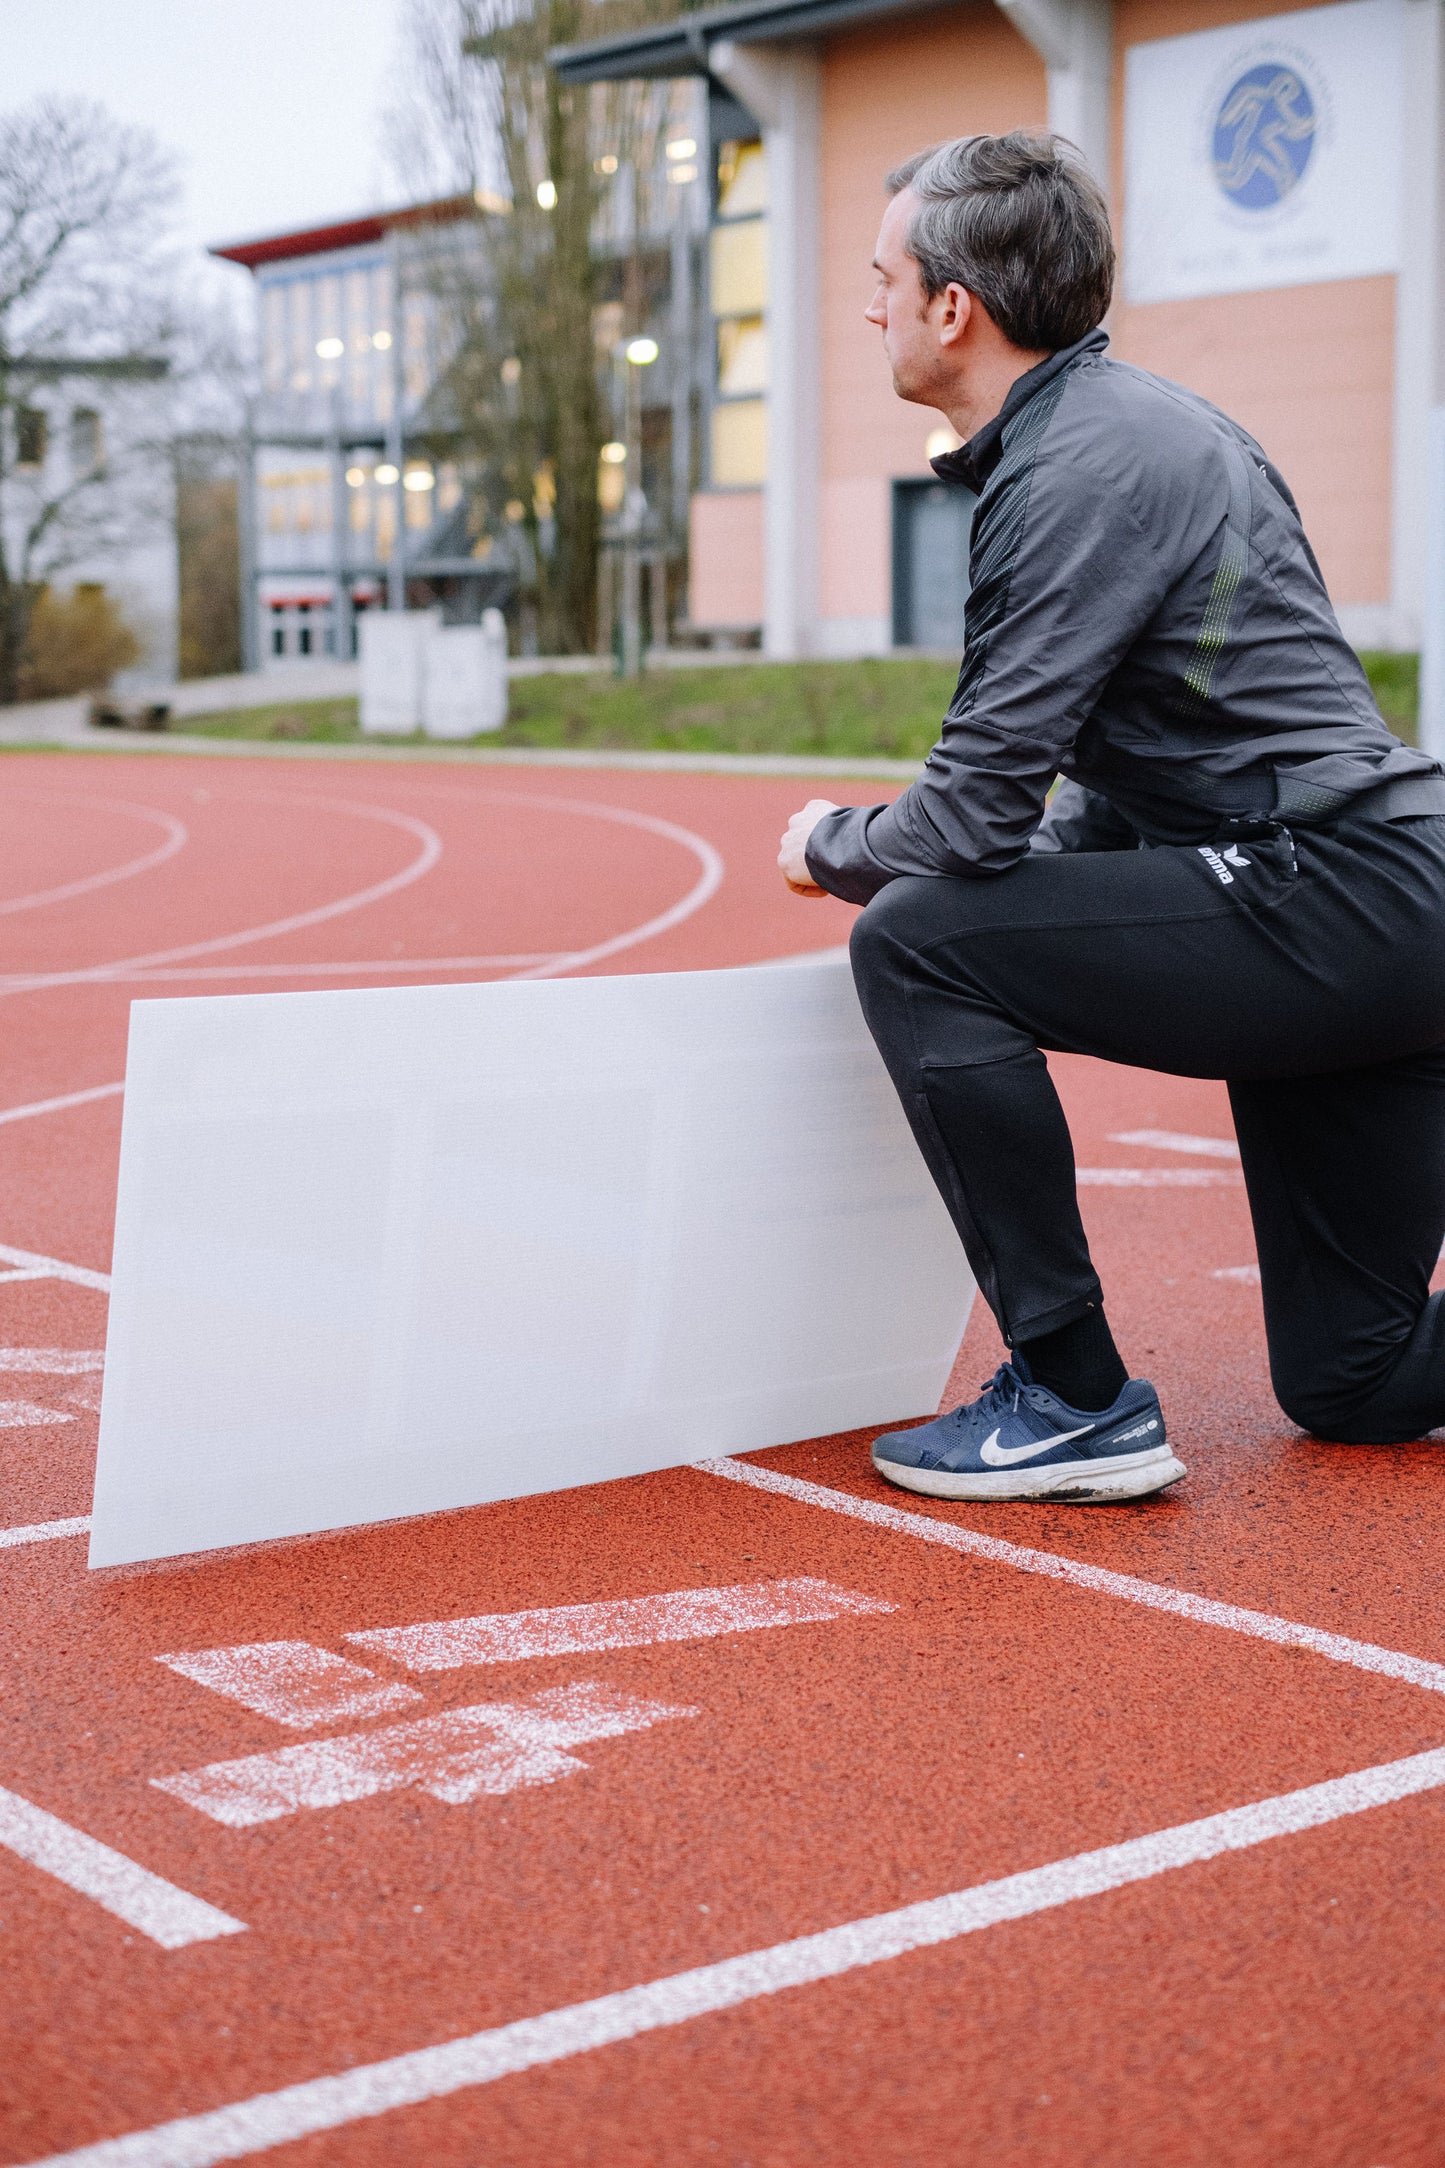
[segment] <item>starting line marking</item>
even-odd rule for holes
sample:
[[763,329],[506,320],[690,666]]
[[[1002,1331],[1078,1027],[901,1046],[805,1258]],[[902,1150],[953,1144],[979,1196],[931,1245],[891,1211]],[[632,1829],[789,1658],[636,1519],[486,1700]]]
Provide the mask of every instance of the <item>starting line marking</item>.
[[0,1111],[0,1124],[10,1123],[86,1104],[124,1093],[124,1082],[115,1082]]
[[90,1516],[85,1516],[0,1529],[0,1549],[20,1546],[86,1534],[91,1530]]
[[1184,1187],[1195,1188],[1243,1185],[1242,1173],[1221,1168],[1094,1168],[1078,1167],[1076,1171],[1076,1183],[1083,1186],[1142,1187]]
[[101,1907],[167,1949],[247,1931],[245,1924],[136,1864],[127,1857],[8,1790],[0,1789],[0,1845]]
[[797,1987],[812,1984],[1286,1836],[1445,1786],[1445,1749],[1436,1749],[1013,1875],[478,2033],[48,2157],[31,2168],[207,2168],[411,2105],[417,2105]]
[[1005,1541],[968,1528],[831,1489],[765,1467],[725,1457],[693,1464],[697,1471],[770,1492],[911,1537],[1175,1615],[1281,1645],[1300,1647],[1336,1662],[1395,1679],[1435,1693],[1445,1693],[1445,1666],[1308,1626]]
[[9,1277],[56,1278],[109,1294],[111,1287],[111,1276],[47,1256],[0,1244],[0,1262],[27,1269],[12,1275],[0,1275],[0,1280]]
[[1238,1162],[1240,1156],[1237,1144],[1231,1139],[1151,1129],[1143,1129],[1130,1132],[1111,1134],[1108,1140],[1128,1145],[1193,1154]]
[[390,1658],[413,1672],[435,1672],[464,1666],[514,1662],[536,1657],[636,1647],[797,1624],[830,1621],[843,1616],[892,1612],[897,1606],[808,1576],[775,1582],[686,1590],[651,1596],[349,1633],[345,1640]]

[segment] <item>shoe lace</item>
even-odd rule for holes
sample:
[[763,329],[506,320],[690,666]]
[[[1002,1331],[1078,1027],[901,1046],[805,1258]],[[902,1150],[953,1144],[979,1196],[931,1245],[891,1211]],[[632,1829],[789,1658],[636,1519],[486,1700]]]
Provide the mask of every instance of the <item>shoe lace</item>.
[[982,1387],[980,1398],[957,1409],[957,1416],[966,1428],[980,1431],[992,1427],[1015,1410],[1020,1404],[1024,1382],[1010,1363],[1005,1362]]

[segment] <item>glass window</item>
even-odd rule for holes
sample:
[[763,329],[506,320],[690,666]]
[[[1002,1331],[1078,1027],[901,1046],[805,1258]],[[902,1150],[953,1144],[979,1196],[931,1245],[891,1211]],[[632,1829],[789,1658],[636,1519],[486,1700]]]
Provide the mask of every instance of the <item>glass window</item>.
[[291,374],[290,388],[296,392],[309,391],[312,381],[315,342],[312,327],[311,291],[313,282],[309,279],[298,279],[290,283],[288,312],[290,336]]
[[263,289],[262,306],[262,332],[264,388],[268,394],[275,395],[284,391],[287,378],[286,314],[287,290],[285,283],[273,280]]
[[78,478],[99,475],[104,463],[103,430],[101,416],[95,409],[77,407],[72,414],[70,424],[70,453],[72,472]]
[[768,381],[768,354],[766,325],[761,315],[726,319],[716,325],[718,357],[717,388],[720,396],[726,398],[760,393],[766,390]]
[[718,488],[759,486],[765,480],[767,457],[766,405],[762,399],[723,402],[714,408],[711,419],[711,483]]
[[48,417],[42,409],[22,405],[16,410],[15,425],[16,449],[16,463],[19,467],[37,469],[44,465],[48,448]]
[[742,143],[726,142],[720,146],[718,162],[718,196],[717,217],[722,220],[758,215],[767,209],[767,183],[765,154],[761,142]]
[[710,239],[711,307],[715,316],[754,315],[765,309],[767,297],[767,229],[765,221],[758,219],[732,226],[714,227]]

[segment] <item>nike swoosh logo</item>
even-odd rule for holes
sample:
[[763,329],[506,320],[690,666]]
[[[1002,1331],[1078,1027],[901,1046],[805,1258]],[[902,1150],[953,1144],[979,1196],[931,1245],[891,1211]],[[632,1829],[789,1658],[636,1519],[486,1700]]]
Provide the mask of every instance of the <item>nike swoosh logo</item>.
[[980,1457],[987,1466],[1006,1467],[1035,1457],[1055,1446],[1091,1432],[1097,1426],[1090,1424],[1073,1431],[1058,1434],[1038,1442],[1015,1448],[1004,1448],[998,1445],[999,1429],[995,1429],[983,1443],[980,1449]]

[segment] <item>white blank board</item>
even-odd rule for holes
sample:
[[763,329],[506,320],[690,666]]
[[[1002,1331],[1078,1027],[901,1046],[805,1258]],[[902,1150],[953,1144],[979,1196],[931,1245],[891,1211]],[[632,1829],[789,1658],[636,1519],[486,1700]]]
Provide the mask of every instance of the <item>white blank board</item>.
[[538,982],[145,1001],[132,1005],[110,1318],[90,1561],[101,1566],[401,1517],[613,1478],[936,1410],[974,1293],[962,1254],[862,1020],[845,959],[829,957],[788,967]]

